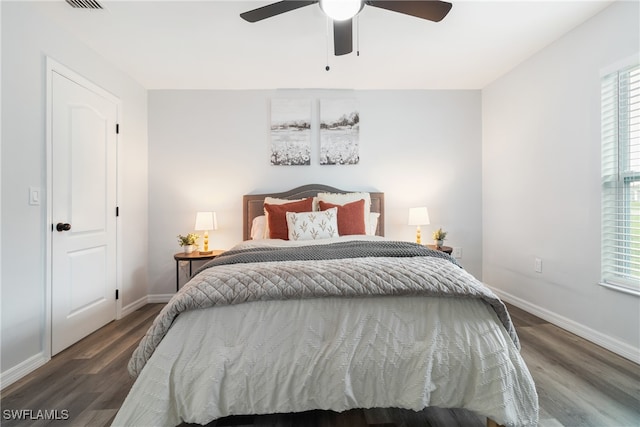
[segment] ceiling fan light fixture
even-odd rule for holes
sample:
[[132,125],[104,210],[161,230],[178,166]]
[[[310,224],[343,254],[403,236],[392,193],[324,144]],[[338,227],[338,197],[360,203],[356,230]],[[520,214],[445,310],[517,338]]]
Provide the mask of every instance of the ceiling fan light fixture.
[[326,15],[335,21],[341,21],[350,19],[357,15],[362,8],[363,4],[361,0],[319,0],[320,7]]

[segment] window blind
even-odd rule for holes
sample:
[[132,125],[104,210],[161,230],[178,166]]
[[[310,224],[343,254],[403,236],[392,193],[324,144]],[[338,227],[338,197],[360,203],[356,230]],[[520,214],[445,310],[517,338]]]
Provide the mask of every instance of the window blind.
[[605,76],[602,81],[601,127],[602,137],[602,280],[605,284],[640,292],[640,65],[635,65]]

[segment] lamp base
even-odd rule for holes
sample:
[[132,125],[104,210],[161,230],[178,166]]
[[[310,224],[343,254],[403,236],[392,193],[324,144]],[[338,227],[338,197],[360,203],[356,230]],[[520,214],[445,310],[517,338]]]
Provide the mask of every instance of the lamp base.
[[199,254],[202,255],[210,255],[214,252],[211,250],[207,251],[199,251]]

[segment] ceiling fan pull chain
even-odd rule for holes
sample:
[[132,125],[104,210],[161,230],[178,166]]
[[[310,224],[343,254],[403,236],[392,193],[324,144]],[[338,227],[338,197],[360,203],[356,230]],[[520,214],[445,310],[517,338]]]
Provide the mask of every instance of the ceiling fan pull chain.
[[356,52],[357,56],[360,56],[359,45],[360,36],[359,38],[360,31],[359,16],[360,15],[356,15]]
[[330,71],[329,60],[329,48],[330,50],[329,33],[332,22],[328,16],[326,19],[326,38],[325,36],[326,42],[326,65],[325,69],[326,71]]

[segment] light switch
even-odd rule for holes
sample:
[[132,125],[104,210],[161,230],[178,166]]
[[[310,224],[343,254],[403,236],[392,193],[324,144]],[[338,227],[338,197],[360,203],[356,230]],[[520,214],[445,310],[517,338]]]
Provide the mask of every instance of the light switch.
[[40,205],[41,201],[39,200],[41,199],[40,188],[36,187],[29,187],[29,204],[35,206]]

